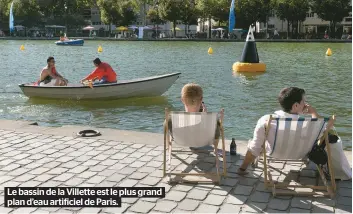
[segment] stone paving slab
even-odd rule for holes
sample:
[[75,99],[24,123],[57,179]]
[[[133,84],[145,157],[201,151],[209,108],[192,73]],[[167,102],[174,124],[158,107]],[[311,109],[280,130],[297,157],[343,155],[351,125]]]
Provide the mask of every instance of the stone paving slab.
[[[166,188],[166,197],[161,199],[155,198],[123,198],[122,208],[74,208],[70,207],[58,208],[10,208],[0,207],[0,213],[143,213],[256,213],[260,212],[269,213],[292,212],[296,213],[321,212],[352,213],[352,181],[342,181],[337,183],[337,193],[335,199],[310,197],[295,197],[289,196],[273,197],[270,190],[265,189],[263,183],[263,174],[261,169],[250,169],[248,176],[242,177],[234,173],[240,165],[246,150],[246,145],[238,144],[239,155],[235,157],[227,155],[228,178],[224,179],[220,185],[206,184],[168,184],[162,173],[163,153],[162,141],[158,143],[145,144],[131,141],[130,134],[108,138],[96,138],[84,139],[66,135],[62,130],[59,135],[54,135],[54,128],[50,128],[50,134],[40,134],[44,129],[36,130],[26,128],[20,132],[0,129],[0,187],[11,186],[74,186],[99,187],[126,186],[145,187],[152,186]],[[173,169],[191,171],[202,169],[214,170],[214,162],[209,161],[215,157],[207,153],[198,155],[190,152],[190,154],[183,154],[172,163]],[[287,174],[290,170],[300,170],[304,166],[280,162],[273,165],[279,172],[274,171],[275,176],[279,179],[290,177],[298,177],[298,182],[315,182],[313,169],[307,169],[292,176]],[[4,203],[3,189],[0,189],[0,204]],[[147,137],[152,135],[147,134],[143,141],[154,141]],[[17,123],[25,128],[25,124]],[[140,132],[138,138],[144,135]]]

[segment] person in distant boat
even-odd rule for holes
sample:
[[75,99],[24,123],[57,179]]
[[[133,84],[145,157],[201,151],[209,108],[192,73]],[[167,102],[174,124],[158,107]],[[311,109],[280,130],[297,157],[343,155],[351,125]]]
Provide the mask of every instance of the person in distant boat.
[[41,86],[66,86],[68,82],[68,80],[66,79],[57,72],[55,66],[55,61],[54,57],[49,56],[47,60],[47,66],[42,69],[40,76],[40,80],[38,81],[38,85]]
[[96,68],[93,72],[83,79],[81,81],[82,84],[84,81],[91,80],[92,82],[96,80],[99,80],[93,84],[95,85],[102,84],[116,83],[117,81],[117,75],[116,73],[109,64],[105,62],[100,62],[102,61],[98,58],[96,58],[93,62],[96,67]]

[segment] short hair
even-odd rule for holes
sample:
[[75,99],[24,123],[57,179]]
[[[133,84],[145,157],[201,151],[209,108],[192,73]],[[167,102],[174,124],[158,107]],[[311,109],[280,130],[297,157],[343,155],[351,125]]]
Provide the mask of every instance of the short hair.
[[278,95],[278,100],[284,112],[290,113],[291,109],[292,111],[292,107],[295,103],[299,103],[302,101],[303,97],[305,94],[305,90],[297,87],[288,87],[281,90],[279,96]]
[[47,58],[47,63],[48,63],[52,60],[54,60],[54,57],[51,56]]
[[203,95],[203,91],[201,87],[197,84],[193,83],[189,83],[185,85],[184,86],[181,91],[181,96],[185,104],[193,106],[201,104],[202,99]]
[[102,64],[101,63],[101,60],[98,58],[97,58],[93,60],[93,64],[94,63],[98,65]]

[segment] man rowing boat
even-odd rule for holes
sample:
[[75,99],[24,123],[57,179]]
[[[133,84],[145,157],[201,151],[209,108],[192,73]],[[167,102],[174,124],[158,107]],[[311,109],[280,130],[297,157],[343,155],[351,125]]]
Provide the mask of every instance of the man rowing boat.
[[82,83],[88,80],[89,80],[93,81],[98,79],[98,82],[95,82],[94,85],[103,84],[116,83],[117,81],[117,75],[116,73],[109,64],[105,62],[100,62],[102,61],[98,58],[96,58],[93,62],[96,67],[96,69],[90,74],[86,77],[80,81]]

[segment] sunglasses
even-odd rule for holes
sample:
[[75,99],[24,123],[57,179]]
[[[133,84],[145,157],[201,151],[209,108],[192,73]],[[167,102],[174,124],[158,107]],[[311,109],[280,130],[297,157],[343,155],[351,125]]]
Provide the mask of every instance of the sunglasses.
[[50,63],[55,63],[55,61],[50,61]]

